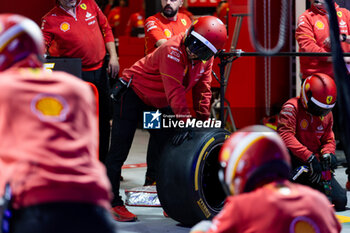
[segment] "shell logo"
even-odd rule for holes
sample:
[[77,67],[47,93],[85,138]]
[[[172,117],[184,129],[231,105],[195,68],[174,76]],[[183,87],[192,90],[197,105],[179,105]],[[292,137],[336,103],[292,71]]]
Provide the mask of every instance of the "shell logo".
[[298,216],[300,217],[296,217],[292,222],[290,226],[290,231],[288,232],[295,233],[306,233],[304,232],[313,233],[319,233],[320,231],[320,230],[317,224],[311,219],[307,217],[303,216]]
[[181,19],[182,24],[185,26],[187,25],[187,23],[185,19]]
[[79,6],[84,10],[88,9],[87,8],[86,4],[84,3]]
[[70,30],[70,24],[68,22],[64,22],[60,25],[60,29],[64,32],[65,32],[69,30]]
[[339,17],[342,17],[342,12],[340,11],[338,11],[337,14]]
[[303,119],[300,123],[300,127],[303,129],[307,129],[307,128],[309,124],[307,120],[305,119]]
[[324,24],[324,23],[320,21],[316,21],[315,25],[319,30],[323,30],[325,25]]
[[166,29],[165,28],[164,33],[167,38],[171,38],[171,31],[169,29]]
[[333,98],[333,96],[327,96],[326,101],[327,104],[330,104],[332,102]]
[[138,20],[136,24],[138,25],[136,26],[143,26],[144,24],[143,20],[141,19],[142,20]]
[[121,15],[117,14],[115,15],[114,15],[113,19],[115,20],[119,20],[120,16]]
[[45,121],[49,121],[53,122],[64,121],[66,118],[68,111],[68,105],[64,98],[60,96],[56,95],[48,94],[39,94],[32,100],[31,104],[31,108],[34,114],[38,116],[40,120]]

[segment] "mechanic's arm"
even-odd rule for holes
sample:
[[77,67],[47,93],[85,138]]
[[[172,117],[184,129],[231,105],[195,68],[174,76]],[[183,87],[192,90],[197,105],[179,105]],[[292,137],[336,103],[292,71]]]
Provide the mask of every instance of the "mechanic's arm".
[[117,55],[116,50],[115,42],[107,42],[106,44],[106,48],[110,56],[108,67],[108,73],[110,74],[111,78],[115,78],[116,77],[118,73],[120,68]]
[[47,19],[42,18],[41,23],[41,30],[43,35],[45,46],[45,52],[48,56],[49,54],[49,49],[53,40],[53,34],[49,32],[50,28],[51,28],[50,24],[45,20]]
[[332,129],[333,125],[333,117],[332,112],[330,112],[331,116],[329,122],[325,131],[320,140],[321,140],[322,145],[321,146],[321,154],[335,154],[336,146],[335,140],[334,133]]
[[106,49],[108,52],[110,56],[110,58],[108,66],[108,73],[110,74],[111,78],[115,78],[117,75],[119,71],[119,64],[117,55],[116,50],[113,33],[109,24],[106,17],[97,5],[95,2],[95,9],[97,13],[97,18],[99,25],[101,31],[104,38]]
[[277,130],[282,139],[289,150],[302,161],[307,162],[307,160],[312,154],[312,152],[306,147],[302,144],[299,141],[295,136],[296,134],[296,119],[297,111],[295,107],[291,104],[285,104],[282,108],[282,109],[279,116],[278,123],[278,128]]
[[183,116],[178,119],[185,120],[190,118],[190,113],[186,99],[186,95],[185,88],[182,84],[183,82],[185,66],[183,57],[174,58],[173,56],[167,56],[172,52],[172,48],[166,47],[161,47],[156,52],[164,54],[164,59],[161,59],[159,65],[159,70],[162,78],[165,94],[169,104],[173,111],[177,115]]
[[162,29],[157,23],[154,17],[150,16],[152,17],[147,18],[145,22],[145,38],[146,46],[150,48],[151,47],[158,47],[167,41],[167,39]]
[[194,111],[196,112],[196,118],[200,120],[206,120],[209,118],[210,112],[210,104],[212,95],[211,88],[211,84],[212,78],[211,74],[213,62],[213,58],[207,62],[208,65],[206,70],[200,78],[200,79],[194,87],[193,86],[192,93]]

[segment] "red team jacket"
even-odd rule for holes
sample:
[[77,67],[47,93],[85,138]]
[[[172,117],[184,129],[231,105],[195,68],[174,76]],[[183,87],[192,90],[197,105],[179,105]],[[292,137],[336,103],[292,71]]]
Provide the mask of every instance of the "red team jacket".
[[75,202],[97,204],[109,209],[110,205],[109,201],[111,196],[109,180],[106,175],[105,167],[98,160],[97,152],[98,144],[98,128],[96,108],[96,101],[90,86],[74,76],[61,72],[49,72],[41,70],[19,69],[14,68],[1,73],[0,85],[1,89],[0,96],[0,135],[7,135],[0,140],[0,195],[2,195],[5,183],[10,182],[13,199],[13,207],[17,209],[38,204],[54,202]]
[[[135,92],[145,104],[159,108],[166,107],[170,105],[174,113],[178,115],[191,115],[186,101],[185,93],[192,89],[193,103],[197,119],[206,120],[209,116],[209,111],[211,95],[210,85],[211,83],[211,74],[213,58],[205,63],[199,60],[193,61],[188,59],[183,42],[184,36],[184,32],[179,35],[175,36],[170,40],[163,44],[154,52],[141,59],[129,68],[124,70],[123,75],[123,79],[129,81],[132,76],[131,86]],[[178,117],[181,118],[189,118],[187,117]]]
[[[328,17],[325,12],[321,11],[316,7],[312,5],[310,9],[306,10],[299,18],[298,24],[296,30],[295,36],[298,43],[300,52],[330,52],[330,49],[324,46],[323,41],[330,36],[329,28]],[[327,61],[328,57],[300,57],[300,64],[301,72],[303,75],[303,79],[307,78],[307,77],[316,72],[324,73],[332,77],[333,77],[333,70],[332,63]],[[343,34],[349,35],[350,29],[350,13],[346,8],[341,8],[335,3],[339,23],[340,33]],[[341,43],[344,52],[350,52],[350,45],[345,42]]]
[[95,2],[94,0],[81,0],[76,7],[76,18],[59,6],[54,7],[51,11],[42,18],[42,31],[44,36],[46,47],[51,56],[81,58],[83,71],[90,70],[95,70],[101,67],[106,53],[105,43],[115,41],[110,27],[106,18]]
[[335,153],[335,143],[334,134],[332,130],[333,122],[333,116],[331,112],[324,117],[320,117],[314,116],[307,112],[300,101],[300,97],[296,97],[287,101],[283,106],[279,116],[278,125],[278,132],[289,150],[302,161],[306,161],[311,154],[315,154],[319,159],[320,155],[327,153]]
[[[235,196],[228,197],[222,211],[214,218],[210,230],[205,233],[249,233],[253,232],[284,233],[320,232],[325,233],[339,233],[342,227],[336,218],[334,211],[326,197],[317,191],[305,186],[284,181],[283,184],[286,187],[280,188],[280,183],[274,182],[266,185],[251,192],[245,193]],[[314,231],[309,230],[314,229]]]
[[154,15],[147,18],[145,22],[145,53],[148,54],[152,52],[156,49],[155,45],[158,40],[163,39],[169,39],[174,36],[186,31],[191,25],[191,21],[189,17],[182,13],[178,13],[176,21],[171,21],[166,18],[159,13]]

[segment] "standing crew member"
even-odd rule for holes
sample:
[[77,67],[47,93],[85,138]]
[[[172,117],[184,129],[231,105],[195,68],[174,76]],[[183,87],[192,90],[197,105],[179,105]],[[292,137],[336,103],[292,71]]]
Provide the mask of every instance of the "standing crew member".
[[[186,92],[192,90],[196,118],[200,120],[207,120],[210,113],[211,85],[211,73],[213,62],[213,56],[223,48],[227,36],[225,26],[218,18],[211,16],[206,16],[199,18],[187,32],[175,36],[152,53],[141,59],[129,68],[124,70],[121,80],[117,83],[118,88],[112,90],[117,101],[115,105],[116,112],[113,119],[111,148],[106,162],[107,173],[111,181],[114,197],[112,204],[114,214],[118,221],[132,221],[136,219],[135,215],[127,211],[119,194],[121,168],[127,157],[131,146],[138,121],[142,119],[144,111],[155,111],[159,109],[169,108],[168,112],[172,112],[176,115],[177,119],[187,121],[191,116],[186,100]],[[170,135],[166,129],[154,129],[149,131],[159,147],[164,146]],[[178,145],[191,136],[189,130],[184,129],[174,136],[173,144]],[[153,116],[155,121],[161,115],[158,110]],[[120,96],[122,88],[125,92]],[[128,84],[129,88],[123,85]]]
[[[336,86],[334,80],[326,74],[316,73],[305,80],[301,89],[300,97],[295,97],[289,100],[283,105],[279,116],[278,125],[278,132],[285,143],[291,154],[293,170],[306,165],[311,171],[305,176],[301,176],[295,181],[314,188],[324,193],[326,192],[323,182],[324,177],[322,175],[323,170],[320,161],[326,157],[330,157],[330,167],[333,171],[337,166],[337,161],[335,155],[335,143],[334,134],[332,130],[333,122],[333,115],[331,111],[335,105],[337,94]],[[330,197],[337,211],[344,210],[347,203],[347,199],[346,192],[332,175],[330,182],[331,188]]]
[[304,233],[309,232],[340,233],[341,227],[329,202],[321,193],[305,186],[289,182],[290,160],[286,147],[277,133],[266,127],[257,125],[246,127],[234,133],[223,145],[219,157],[221,168],[219,175],[222,185],[228,196],[223,209],[212,221],[202,221],[191,229],[190,233],[225,233],[229,232],[242,233],[260,232],[279,233]]
[[178,12],[183,3],[183,0],[161,0],[162,11],[154,15],[147,18],[145,22],[145,53],[146,55],[154,51],[158,47],[174,36],[186,31],[191,25],[191,20],[187,15]]
[[[115,78],[119,70],[119,66],[113,34],[106,18],[93,0],[57,0],[54,8],[42,18],[42,30],[48,54],[55,57],[69,57],[82,59],[82,79],[92,83],[97,87],[99,95],[99,135],[100,139],[99,152],[100,160],[104,161],[107,154],[109,146],[110,131],[109,92],[109,84],[106,69],[112,78]],[[106,48],[110,56],[109,63],[105,63]]]
[[105,168],[97,159],[98,140],[97,107],[96,99],[90,86],[85,82],[69,74],[62,72],[49,72],[43,69],[42,64],[44,49],[44,41],[39,27],[31,20],[21,16],[12,14],[1,14],[0,19],[0,57],[5,59],[0,59],[0,111],[1,115],[0,132],[0,196],[2,196],[6,184],[10,185],[12,199],[10,203],[12,210],[12,215],[10,219],[10,233],[75,233],[79,232],[90,233],[116,233],[115,224],[109,211],[111,192]]
[[[191,21],[188,16],[182,13],[179,13],[179,9],[183,4],[183,0],[161,0],[162,11],[152,16],[147,18],[145,22],[145,51],[146,55],[154,51],[158,47],[164,43],[171,38],[177,35],[186,31],[191,25]],[[150,185],[155,184],[156,178],[156,165],[159,158],[160,153],[161,153],[159,145],[156,141],[152,134],[151,134],[147,150],[147,169],[146,174],[145,181],[144,185]]]

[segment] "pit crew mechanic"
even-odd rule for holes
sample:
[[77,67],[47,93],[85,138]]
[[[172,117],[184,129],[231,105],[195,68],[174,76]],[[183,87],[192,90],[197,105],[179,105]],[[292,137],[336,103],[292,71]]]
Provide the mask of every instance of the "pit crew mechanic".
[[161,0],[162,11],[154,15],[147,18],[145,22],[145,55],[149,54],[162,44],[174,36],[186,31],[190,27],[192,22],[188,16],[182,13],[178,12],[183,3],[183,0]]
[[[336,86],[334,80],[326,74],[316,73],[309,77],[305,80],[301,89],[300,97],[294,97],[287,101],[282,107],[278,121],[278,132],[282,138],[290,152],[292,160],[292,168],[296,169],[301,166],[306,165],[311,169],[308,176],[301,176],[295,181],[314,188],[325,193],[321,182],[322,172],[320,161],[323,156],[327,155],[331,156],[331,168],[334,169],[337,167],[337,161],[335,155],[335,143],[334,134],[332,130],[333,122],[333,116],[331,111],[335,105],[337,94]],[[336,210],[344,210],[347,203],[346,192],[332,175],[331,182],[331,198]]]
[[[162,11],[154,15],[147,18],[145,22],[146,27],[145,32],[145,51],[146,55],[154,51],[158,47],[174,36],[186,31],[191,25],[191,20],[184,14],[179,12],[180,7],[184,4],[182,0],[161,0]],[[156,168],[160,153],[161,153],[159,145],[153,135],[151,134],[147,150],[147,168],[145,177],[145,181],[144,185],[154,185],[156,181],[156,175],[157,171]]]
[[[128,155],[138,121],[142,119],[143,111],[161,109],[170,107],[172,112],[179,116],[185,116],[179,120],[187,120],[191,115],[186,100],[185,93],[192,89],[194,108],[197,119],[204,120],[208,119],[211,95],[211,72],[214,59],[213,55],[223,48],[227,35],[225,26],[218,18],[211,16],[205,16],[200,18],[191,27],[187,34],[183,33],[175,36],[152,53],[141,59],[129,68],[124,70],[122,77],[114,91],[114,98],[118,100],[115,104],[116,111],[113,119],[111,148],[106,161],[107,173],[111,181],[114,197],[112,204],[113,210],[117,220],[122,221],[130,221],[135,220],[136,216],[127,211],[119,194],[121,168]],[[156,138],[158,145],[164,145],[172,132],[168,132],[164,129],[150,130],[150,134]],[[183,130],[174,136],[174,144],[180,144],[190,135],[187,130]],[[121,89],[126,88],[123,83],[131,84],[120,97]]]
[[312,232],[335,233],[340,232],[341,226],[336,217],[334,212],[327,199],[319,192],[303,185],[296,184],[288,181],[290,169],[290,157],[283,142],[277,133],[266,127],[256,125],[246,127],[236,132],[224,143],[219,156],[221,167],[219,178],[228,196],[223,209],[212,221],[202,221],[191,229],[190,233],[217,233],[230,232],[241,233],[260,232],[279,233],[283,232],[298,233]]
[[[296,30],[295,37],[298,43],[300,52],[330,52],[330,34],[328,18],[325,8],[325,4],[324,0],[310,0],[311,7],[304,12],[299,18]],[[303,80],[314,73],[323,73],[328,75],[334,77],[331,57],[300,57],[300,67]],[[339,7],[338,3],[334,3],[335,5],[338,17],[340,32],[341,33],[340,38],[342,48],[344,52],[350,52],[350,11],[344,8]],[[350,62],[350,58],[345,57],[346,62]]]
[[0,62],[0,110],[1,114],[0,133],[2,137],[0,144],[0,196],[3,195],[5,184],[9,184],[12,191],[12,215],[9,220],[11,233],[74,233],[78,232],[93,233],[99,232],[108,233],[116,232],[115,223],[109,211],[110,207],[111,188],[106,174],[105,167],[97,159],[98,142],[97,101],[91,88],[87,83],[69,74],[62,72],[48,72],[43,69],[44,40],[39,27],[31,20],[20,15],[8,14],[0,14],[0,23],[2,29],[0,33],[0,57],[7,57]]
[[[100,160],[104,161],[108,152],[110,135],[109,86],[108,78],[106,68],[108,68],[108,74],[114,79],[119,71],[119,66],[113,34],[106,18],[93,0],[56,0],[56,6],[42,18],[42,30],[44,37],[47,51],[50,56],[59,57],[70,57],[82,59],[82,76],[83,80],[91,82],[97,87],[99,94],[99,135],[100,139],[99,152]],[[105,62],[106,48],[110,56],[108,64]]]

